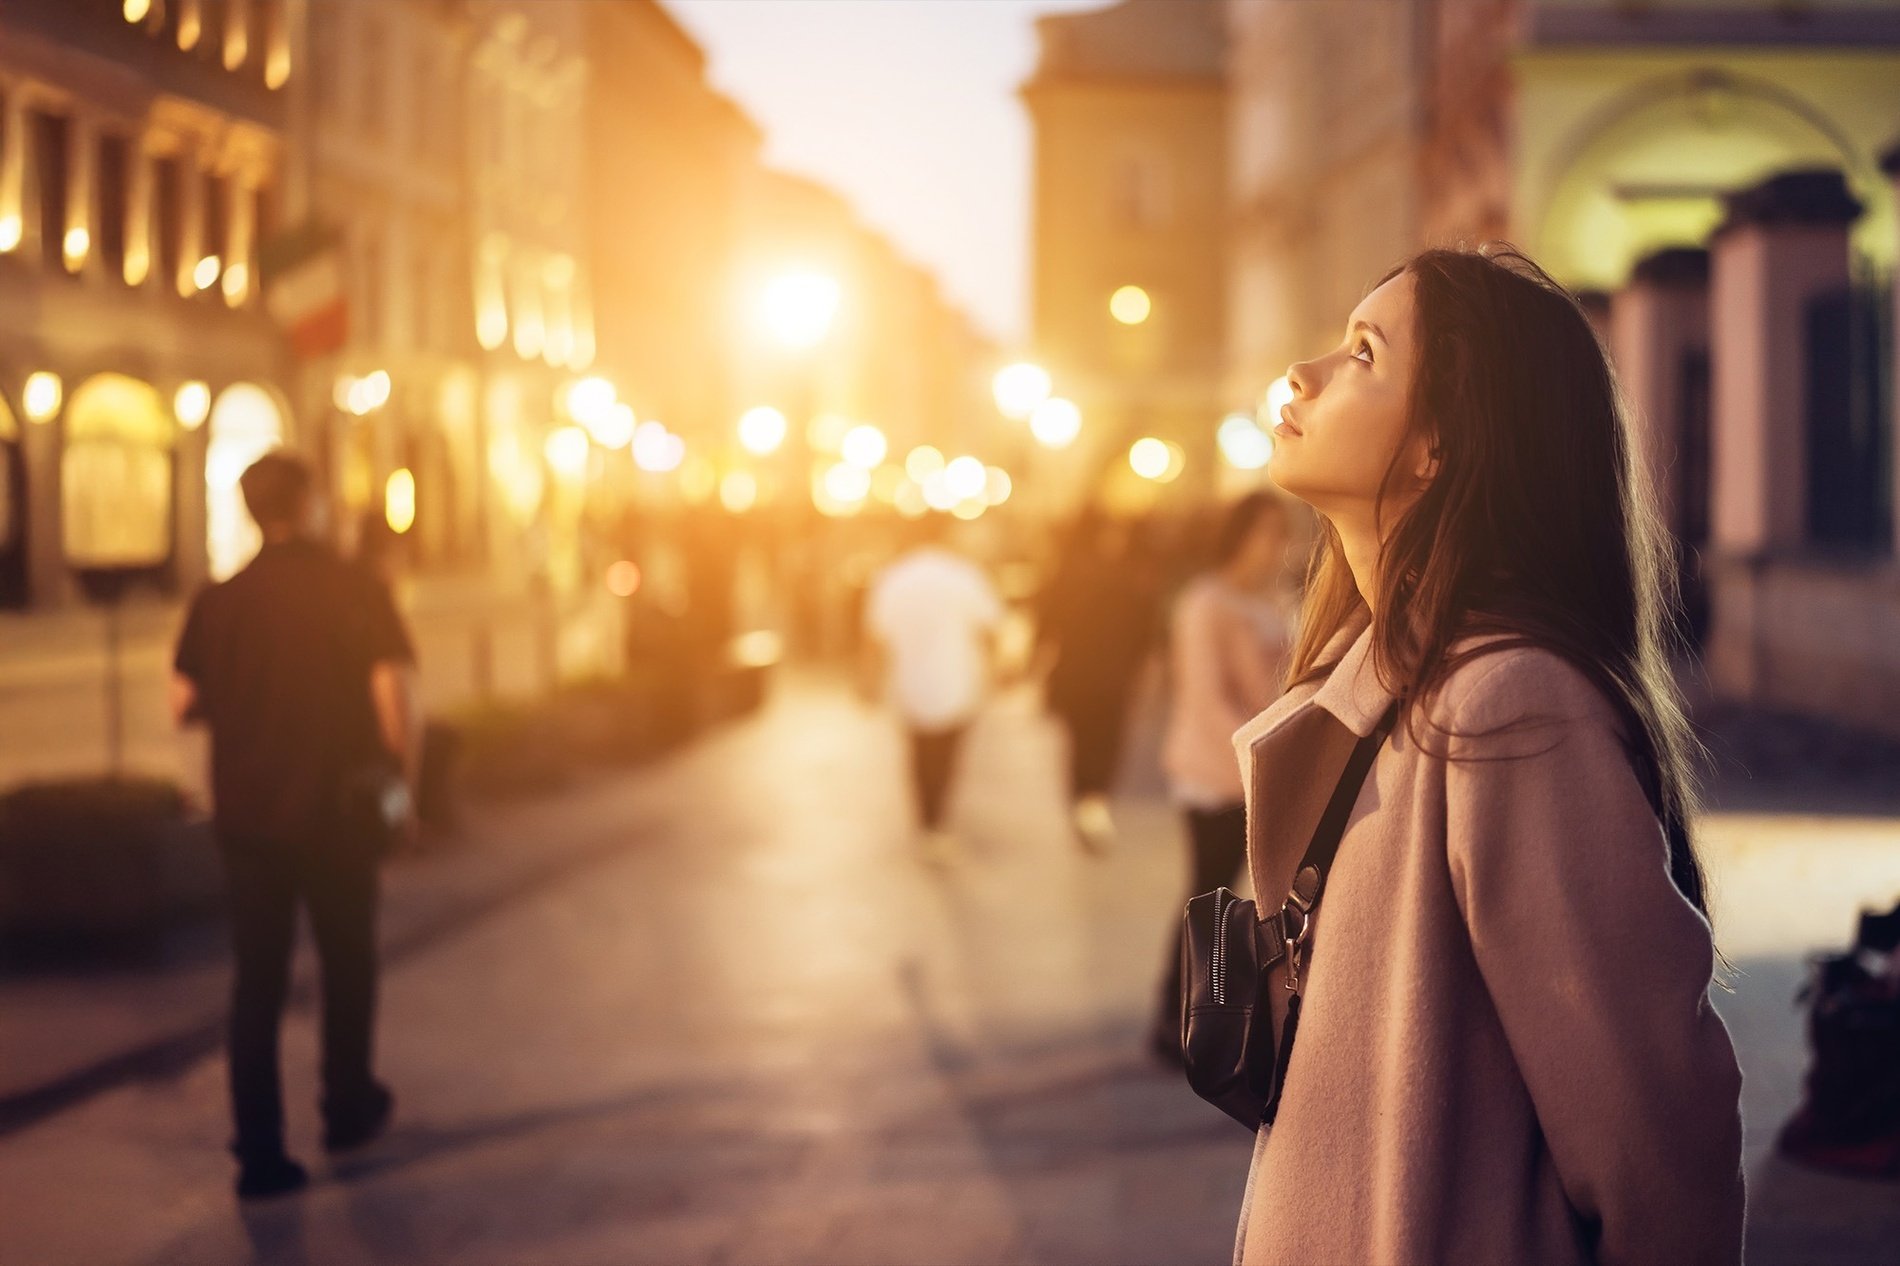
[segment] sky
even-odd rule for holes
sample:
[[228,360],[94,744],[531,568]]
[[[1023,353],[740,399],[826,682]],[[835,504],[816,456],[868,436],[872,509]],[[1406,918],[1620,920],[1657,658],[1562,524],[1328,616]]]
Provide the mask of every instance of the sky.
[[906,256],[932,270],[951,299],[1005,346],[1026,335],[1030,201],[1030,125],[1016,89],[1034,70],[1038,52],[1033,20],[1041,14],[1107,7],[1110,0],[662,0],[666,7],[706,51],[712,85],[739,103],[764,130],[766,163],[817,179],[849,198],[862,220],[888,235]]

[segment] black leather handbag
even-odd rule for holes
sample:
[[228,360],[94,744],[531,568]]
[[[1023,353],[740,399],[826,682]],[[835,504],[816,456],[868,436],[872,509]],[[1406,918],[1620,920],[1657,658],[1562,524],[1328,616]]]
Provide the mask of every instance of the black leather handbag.
[[1296,872],[1290,892],[1275,915],[1261,921],[1254,901],[1238,897],[1225,887],[1191,899],[1186,906],[1184,932],[1182,1046],[1187,1079],[1195,1092],[1251,1130],[1273,1122],[1299,1021],[1301,967],[1313,916],[1350,812],[1377,753],[1397,720],[1396,703],[1372,732],[1357,743]]

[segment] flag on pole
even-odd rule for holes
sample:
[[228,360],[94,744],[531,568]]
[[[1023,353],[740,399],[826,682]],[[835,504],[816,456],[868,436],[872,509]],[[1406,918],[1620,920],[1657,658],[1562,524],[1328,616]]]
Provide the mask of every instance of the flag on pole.
[[307,359],[341,349],[348,337],[348,305],[342,236],[331,226],[308,222],[262,244],[259,254],[266,310],[287,336],[296,355]]

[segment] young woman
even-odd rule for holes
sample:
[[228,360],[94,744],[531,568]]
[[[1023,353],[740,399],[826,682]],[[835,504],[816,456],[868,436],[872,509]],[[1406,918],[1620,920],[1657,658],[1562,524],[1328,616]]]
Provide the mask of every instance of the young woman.
[[1733,1263],[1740,1258],[1744,1197],[1737,1061],[1709,997],[1715,960],[1701,870],[1692,847],[1692,744],[1664,644],[1672,570],[1607,360],[1578,305],[1528,258],[1499,249],[1424,252],[1393,272],[1354,310],[1336,347],[1291,369],[1270,476],[1324,519],[1285,695],[1235,735],[1248,792],[1250,874],[1266,908],[1276,907],[1349,752],[1396,700],[1401,717],[1360,792],[1326,885],[1301,973],[1303,1010],[1276,1120],[1257,1140],[1235,1252],[1242,1263]]
[[[1244,790],[1232,749],[1232,734],[1280,693],[1297,623],[1297,596],[1289,581],[1287,560],[1292,527],[1284,497],[1258,490],[1233,503],[1221,523],[1211,567],[1188,584],[1175,602],[1170,627],[1171,700],[1162,756],[1171,798],[1184,815],[1190,847],[1191,882],[1183,900],[1234,882],[1246,854]],[[1151,1047],[1159,1058],[1177,1064],[1181,1059],[1181,916],[1177,905],[1169,922],[1170,935]]]

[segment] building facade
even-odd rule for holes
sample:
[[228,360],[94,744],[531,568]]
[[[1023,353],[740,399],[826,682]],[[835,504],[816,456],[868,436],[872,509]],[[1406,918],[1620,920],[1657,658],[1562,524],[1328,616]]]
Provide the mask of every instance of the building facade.
[[1891,730],[1900,711],[1900,596],[1894,580],[1895,425],[1893,310],[1896,199],[1880,158],[1900,137],[1900,5],[1888,0],[1795,5],[1759,2],[1621,4],[1602,0],[1486,0],[1476,3],[1277,5],[1230,3],[1233,263],[1228,350],[1230,390],[1260,393],[1290,362],[1325,346],[1364,289],[1409,252],[1429,244],[1511,238],[1581,297],[1610,347],[1634,409],[1646,464],[1681,545],[1685,590],[1715,688],[1730,697],[1825,713]]
[[587,95],[588,234],[596,275],[596,319],[601,371],[613,377],[638,417],[660,419],[700,452],[725,443],[742,405],[734,396],[726,351],[736,333],[728,302],[744,225],[744,202],[763,136],[749,118],[705,81],[705,56],[655,0],[632,0],[624,4],[588,6],[589,47],[616,72],[592,77]]
[[1230,405],[1221,383],[1226,320],[1227,44],[1221,5],[1197,0],[1130,0],[1109,9],[1039,19],[1041,54],[1035,73],[1021,91],[1034,127],[1032,357],[1049,371],[1057,394],[1075,401],[1085,419],[1079,440],[1047,477],[1063,482],[1062,500],[1145,491],[1128,478],[1124,458],[1135,439],[1150,435],[1177,444],[1187,460],[1174,495],[1189,496],[1211,492],[1215,428]]
[[[241,568],[257,546],[237,477],[265,449],[284,443],[314,459],[331,495],[339,545],[393,531],[406,564],[399,591],[421,654],[424,703],[440,713],[489,696],[519,697],[624,663],[626,599],[607,579],[631,551],[628,522],[646,517],[649,558],[692,573],[697,544],[726,533],[759,541],[891,501],[900,443],[972,444],[990,353],[960,311],[831,191],[760,166],[758,129],[704,81],[704,58],[654,0],[365,0],[15,0],[0,8],[0,783],[122,766],[202,785],[201,739],[171,726],[164,688],[181,606],[198,585]],[[757,338],[759,287],[801,267],[837,284],[836,316],[825,336],[803,352]],[[832,499],[814,469],[839,465],[839,423],[885,427],[891,449],[872,494]],[[763,456],[739,443],[738,415],[760,404],[800,417],[794,440]],[[709,594],[703,574],[663,585],[656,565],[640,594]],[[605,385],[618,407],[605,418],[576,403]],[[742,608],[742,630],[783,613],[757,600]]]
[[0,379],[0,606],[46,610],[73,606],[103,588],[176,596],[202,580],[228,537],[223,479],[232,445],[253,434],[288,435],[288,362],[258,300],[257,245],[275,219],[285,161],[286,102],[296,10],[287,3],[72,4],[22,0],[0,14]]

